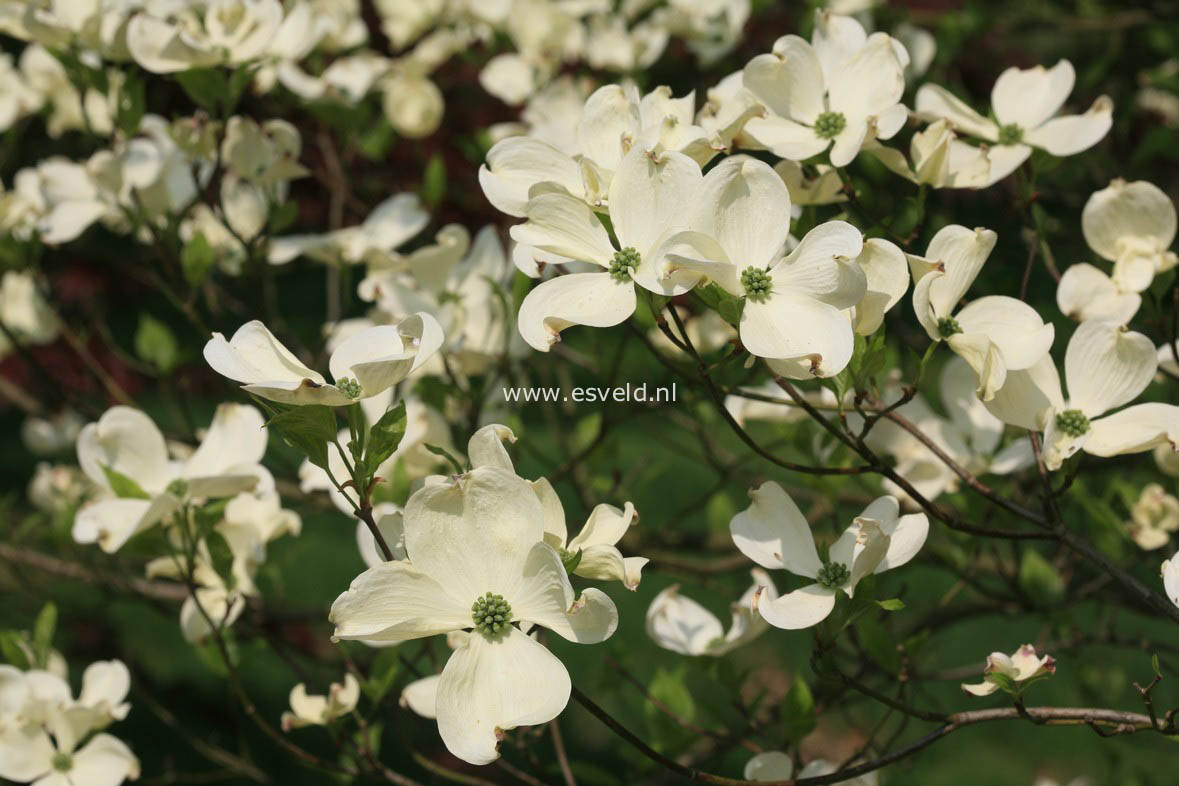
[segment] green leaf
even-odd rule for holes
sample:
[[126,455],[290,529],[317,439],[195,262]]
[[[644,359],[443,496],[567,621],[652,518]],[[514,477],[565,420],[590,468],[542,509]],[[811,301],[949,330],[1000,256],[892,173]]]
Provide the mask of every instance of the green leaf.
[[12,630],[0,631],[0,654],[8,664],[22,670],[32,669],[35,665],[30,661],[26,646],[24,646],[24,640],[20,632]]
[[35,622],[33,632],[33,658],[37,668],[44,669],[47,665],[57,622],[57,612],[55,604],[48,601],[42,608]]
[[1052,605],[1062,599],[1065,591],[1065,583],[1056,568],[1033,548],[1029,548],[1023,552],[1019,573],[1019,583],[1024,592],[1035,602],[1045,605]]
[[299,208],[298,202],[291,200],[278,205],[274,206],[269,217],[269,228],[271,234],[279,234],[288,228],[293,225],[298,216]]
[[1017,695],[1023,691],[1011,677],[1001,672],[992,672],[986,676],[986,679],[997,685],[1000,689],[1010,694]]
[[328,465],[328,444],[337,437],[338,426],[334,409],[321,405],[306,405],[282,409],[272,416],[266,425],[275,431],[289,445],[306,455],[313,464],[326,469]]
[[375,704],[379,703],[392,687],[399,673],[400,667],[399,653],[397,648],[382,649],[374,660],[369,672],[369,678],[363,684],[364,692],[371,702]]
[[466,470],[461,462],[460,462],[449,452],[444,448],[430,444],[424,442],[424,447],[431,453],[441,457],[448,461],[452,466],[457,474],[463,474]]
[[1160,667],[1159,657],[1158,657],[1157,653],[1153,653],[1151,659],[1152,669],[1157,677],[1162,678],[1162,673]]
[[116,125],[126,136],[131,137],[138,131],[141,120],[146,111],[146,90],[145,81],[140,74],[134,71],[126,71],[127,76],[117,95]]
[[432,208],[436,207],[446,195],[447,183],[447,174],[444,159],[436,152],[428,161],[424,172],[420,192],[421,199],[426,206]]
[[216,263],[216,257],[214,252],[203,233],[197,232],[189,240],[182,249],[180,257],[182,269],[186,280],[191,286],[195,286],[203,282]]
[[260,67],[259,63],[253,63],[240,66],[230,74],[227,83],[225,96],[226,102],[224,109],[225,116],[231,115],[238,103]]
[[573,574],[581,562],[583,555],[583,550],[579,548],[575,553],[570,554],[567,552],[562,551],[562,562],[567,574]]
[[173,75],[190,99],[199,106],[215,114],[219,105],[225,101],[229,95],[229,86],[222,70],[211,68],[194,68]]
[[888,631],[874,616],[865,616],[856,622],[857,633],[862,644],[869,657],[881,667],[888,674],[895,675],[899,673],[902,665],[897,647]]
[[109,485],[116,495],[121,498],[150,499],[151,497],[136,481],[106,465],[101,465]]
[[206,536],[206,543],[212,562],[213,569],[231,591],[236,583],[232,570],[234,557],[233,552],[223,534],[216,530],[210,530]]
[[172,331],[167,325],[148,314],[140,314],[138,326],[134,339],[135,350],[139,358],[150,364],[161,374],[166,374],[173,370],[179,362],[180,350],[178,343]]
[[782,710],[785,737],[795,746],[816,727],[816,720],[813,696],[807,684],[800,675],[796,675],[792,686],[783,701]]
[[893,598],[880,601],[876,601],[879,607],[886,611],[892,612],[901,610],[905,608],[905,604],[899,598]]
[[[651,697],[662,703],[683,720],[691,721],[696,713],[695,702],[687,685],[686,670],[682,665],[672,670],[661,667],[656,670],[648,689]],[[645,713],[650,717],[661,716],[662,712],[651,701],[645,704]]]
[[382,115],[376,123],[356,141],[356,147],[362,156],[371,161],[384,161],[396,138],[393,128]]
[[371,476],[397,449],[406,431],[406,409],[404,401],[399,401],[397,405],[386,411],[379,420],[370,427],[363,461],[367,476]]

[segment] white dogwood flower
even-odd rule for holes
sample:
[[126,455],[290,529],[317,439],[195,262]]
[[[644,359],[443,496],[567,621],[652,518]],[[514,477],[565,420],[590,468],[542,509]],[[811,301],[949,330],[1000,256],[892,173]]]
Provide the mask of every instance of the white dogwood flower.
[[679,584],[668,586],[654,598],[646,613],[646,630],[649,637],[662,648],[685,655],[721,656],[748,643],[762,634],[768,627],[763,618],[753,610],[753,598],[760,592],[767,601],[775,599],[778,593],[766,571],[756,568],[751,571],[753,583],[731,607],[731,622],[728,631],[723,630],[721,621],[710,611],[696,601],[681,594]]
[[299,683],[292,689],[289,696],[290,710],[283,713],[281,719],[281,726],[284,731],[314,725],[326,725],[351,712],[356,708],[360,695],[360,684],[353,674],[345,673],[343,683],[332,683],[325,695],[308,695],[305,684]]
[[1030,644],[1025,644],[1009,656],[1000,652],[993,652],[988,656],[984,670],[984,681],[976,684],[961,684],[962,689],[969,694],[982,697],[989,695],[1001,689],[1020,691],[1026,686],[1020,684],[1053,674],[1055,670],[1055,659],[1048,655],[1038,657],[1035,648]]
[[973,301],[961,309],[954,310],[980,272],[998,238],[993,231],[981,228],[972,230],[959,225],[946,225],[934,235],[924,257],[909,256],[915,282],[912,299],[917,318],[933,341],[946,341],[952,350],[968,362],[978,375],[978,395],[985,400],[993,398],[1010,371],[1027,369],[1047,354],[1054,338],[1054,326],[1045,323],[1035,310],[1022,301],[1006,296],[986,296]]
[[231,497],[258,485],[269,474],[260,464],[267,441],[261,414],[251,406],[235,404],[220,405],[201,445],[184,461],[171,460],[163,435],[149,417],[140,411],[126,406],[111,407],[96,423],[87,424],[80,432],[77,443],[78,463],[88,478],[111,496],[82,507],[75,516],[73,538],[80,543],[97,543],[105,552],[114,553],[132,536],[171,516],[185,501]]
[[827,562],[820,558],[807,521],[789,495],[776,482],[770,481],[750,491],[751,506],[731,519],[730,531],[737,548],[757,564],[768,569],[785,569],[797,575],[812,579],[814,583],[771,600],[765,592],[754,595],[753,606],[770,625],[786,629],[807,628],[819,623],[832,612],[839,591],[852,598],[856,586],[865,576],[901,566],[913,558],[925,542],[928,531],[928,519],[924,513],[901,515],[898,501],[892,496],[879,497],[861,513],[830,548]]
[[389,254],[419,233],[429,222],[429,216],[416,195],[405,193],[392,196],[378,204],[360,225],[340,229],[320,234],[304,234],[284,236],[270,240],[268,262],[281,266],[303,255],[327,264],[353,264],[363,262],[375,254]]
[[221,333],[214,333],[203,349],[204,357],[213,369],[227,378],[243,383],[242,388],[263,398],[286,404],[344,406],[382,393],[398,383],[428,360],[443,342],[442,331],[436,320],[426,312],[407,317],[395,326],[378,326],[359,332],[343,342],[332,352],[328,366],[336,383],[329,385],[321,374],[304,366],[260,321],[254,320],[240,327],[228,342]]
[[904,89],[904,70],[910,59],[902,43],[880,31],[869,36],[856,19],[818,11],[811,43],[791,34],[776,40],[772,53],[756,56],[744,69],[743,85],[766,107],[766,116],[752,118],[745,124],[744,133],[779,157],[795,160],[805,160],[830,148],[830,163],[839,168],[851,163],[867,140],[892,138],[904,124],[908,112],[900,102]]
[[1177,218],[1175,205],[1160,188],[1146,181],[1127,182],[1119,178],[1112,181],[1109,186],[1094,193],[1086,203],[1082,213],[1082,230],[1089,247],[1102,258],[1114,263],[1112,280],[1120,293],[1140,293],[1149,287],[1156,274],[1164,272],[1179,264],[1179,256],[1169,249],[1176,236]]
[[[793,761],[788,755],[780,751],[765,751],[754,756],[746,764],[744,770],[744,779],[754,781],[787,781],[795,776]],[[814,759],[797,771],[797,778],[802,779],[832,774],[837,771],[836,766],[824,759]],[[879,782],[877,772],[873,771],[863,775],[836,782],[834,786],[876,786]]]
[[876,143],[866,144],[863,149],[877,158],[893,172],[915,183],[928,185],[934,188],[982,188],[994,182],[990,176],[992,168],[988,152],[985,148],[973,146],[959,140],[946,119],[940,119],[914,135],[910,143],[910,155],[908,160],[901,151]]
[[1115,280],[1096,266],[1086,263],[1079,263],[1069,266],[1063,273],[1057,286],[1056,295],[1057,306],[1062,313],[1079,322],[1095,319],[1106,319],[1126,323],[1138,312],[1142,301],[1141,295],[1136,292],[1123,290]]
[[1155,550],[1167,545],[1173,532],[1179,531],[1179,499],[1170,494],[1158,483],[1149,483],[1142,488],[1138,499],[1130,508],[1131,517],[1126,526],[1131,537],[1139,547],[1145,550]]
[[987,156],[991,168],[987,179],[992,183],[1007,176],[1031,155],[1033,148],[1040,148],[1055,156],[1069,156],[1090,148],[1104,137],[1111,127],[1113,103],[1108,96],[1100,96],[1084,115],[1056,116],[1075,86],[1075,72],[1070,62],[1062,59],[1049,70],[1040,65],[1030,69],[1008,68],[997,79],[990,96],[995,120],[984,117],[943,87],[933,84],[923,85],[916,94],[916,112],[932,120],[943,118],[949,121],[955,131],[980,139],[987,143]]
[[1056,364],[1047,356],[1030,368],[1009,375],[1006,383],[987,405],[991,412],[1006,423],[1035,431],[1043,431],[1043,458],[1048,470],[1058,470],[1065,459],[1082,449],[1093,455],[1105,457],[1146,451],[1168,443],[1174,451],[1179,443],[1179,406],[1160,403],[1143,403],[1105,415],[1135,399],[1150,384],[1158,365],[1154,346],[1146,336],[1128,330],[1118,322],[1093,319],[1081,324],[1070,339],[1065,356],[1065,376],[1070,397],[1065,400]]
[[681,153],[652,151],[636,144],[620,163],[610,185],[609,215],[619,246],[615,247],[603,223],[583,200],[564,192],[544,191],[535,194],[526,204],[527,222],[511,228],[511,236],[519,243],[571,259],[589,262],[604,269],[600,272],[565,274],[544,282],[529,292],[518,311],[518,328],[524,340],[537,351],[547,352],[565,328],[575,324],[602,327],[614,326],[629,318],[636,308],[636,284],[659,295],[677,295],[689,291],[701,277],[693,273],[667,274],[662,262],[682,235],[703,178],[696,162]]
[[436,710],[440,735],[450,752],[469,763],[486,764],[498,758],[497,745],[505,730],[543,723],[557,716],[567,704],[571,686],[567,670],[555,656],[512,624],[518,622],[540,625],[573,642],[598,643],[609,637],[617,626],[617,609],[603,592],[590,587],[576,598],[558,552],[544,540],[544,513],[539,499],[525,480],[499,467],[480,466],[465,474],[428,484],[409,497],[403,519],[407,560],[389,561],[363,572],[334,602],[330,614],[337,639],[398,641],[472,629],[471,635],[451,654],[438,683]]
[[[643,557],[624,557],[616,545],[630,528],[637,523],[638,515],[631,503],[626,501],[623,509],[603,503],[594,507],[581,530],[573,539],[569,540],[564,509],[559,497],[548,480],[542,477],[530,483],[541,503],[545,518],[545,541],[556,549],[570,572],[581,577],[597,580],[622,582],[626,588],[633,591],[640,584],[642,568],[650,561]],[[516,437],[510,428],[499,424],[490,424],[477,430],[468,442],[468,456],[473,467],[493,466],[514,472],[514,465],[503,443],[515,443]]]
[[1163,561],[1161,565],[1161,575],[1164,583],[1164,587],[1167,597],[1177,606],[1179,606],[1179,552],[1167,560]]
[[283,21],[283,5],[276,0],[148,0],[141,11],[132,17],[127,26],[126,37],[128,50],[137,63],[150,72],[164,74],[219,65],[238,65],[259,58],[271,44]]

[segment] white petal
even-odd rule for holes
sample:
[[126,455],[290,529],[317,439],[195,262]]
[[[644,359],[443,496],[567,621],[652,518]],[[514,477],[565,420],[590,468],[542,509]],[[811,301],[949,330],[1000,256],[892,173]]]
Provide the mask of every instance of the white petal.
[[510,228],[510,235],[518,243],[573,259],[595,263],[607,267],[615,251],[608,234],[598,218],[582,200],[566,194],[544,193],[531,198],[526,206],[527,222]]
[[1157,357],[1153,342],[1144,335],[1127,330],[1117,322],[1101,320],[1091,320],[1080,324],[1069,342],[1065,357],[1065,377],[1070,396],[1069,407],[1082,410],[1090,419],[1133,400],[1148,386],[1157,368]]
[[1022,140],[1027,144],[1039,147],[1056,156],[1064,156],[1073,155],[1088,149],[1105,137],[1112,125],[1113,103],[1106,95],[1097,99],[1088,111],[1081,115],[1072,115],[1053,118],[1043,125],[1026,133]]
[[97,543],[106,553],[113,553],[123,546],[132,536],[145,530],[179,508],[179,500],[169,494],[162,494],[151,500],[120,498],[98,500],[83,507],[76,513],[72,533],[78,543]]
[[582,153],[596,165],[611,171],[616,170],[629,145],[638,135],[640,123],[638,103],[619,85],[604,85],[587,98],[577,128],[577,140]]
[[332,605],[328,620],[336,626],[333,634],[334,638],[385,641],[398,641],[434,635],[473,626],[470,604],[476,599],[472,593],[467,600],[459,600],[413,564],[406,561],[395,560],[378,564],[357,576],[346,591],[339,595]]
[[568,543],[568,550],[573,551],[579,548],[592,545],[614,545],[623,537],[630,527],[637,523],[637,515],[631,502],[626,502],[623,510],[604,503],[595,506],[580,533]]
[[985,333],[961,333],[950,336],[946,344],[970,365],[978,377],[977,395],[985,402],[991,400],[1004,385],[1007,377],[1007,370],[1002,354],[996,345]]
[[810,526],[792,498],[776,482],[768,481],[758,488],[749,490],[751,505],[734,516],[730,523],[730,533],[737,548],[757,564],[770,569],[784,568],[797,575],[814,579],[822,564],[818,556]]
[[136,779],[140,772],[140,765],[137,759],[124,742],[108,734],[98,734],[83,747],[73,754],[73,767],[70,772],[69,781],[73,783],[89,786],[117,786],[128,779]]
[[869,128],[867,121],[859,118],[852,118],[847,123],[845,130],[835,137],[829,156],[832,165],[836,167],[845,167],[855,159],[868,136]]
[[185,463],[182,474],[189,478],[226,474],[229,469],[260,463],[264,454],[267,442],[267,434],[263,417],[257,409],[248,405],[226,403],[218,406],[211,424],[199,447]]
[[760,357],[794,359],[807,363],[817,371],[821,366],[825,373],[837,373],[846,367],[854,351],[854,337],[850,321],[842,311],[835,307],[808,297],[773,294],[764,302],[747,301],[740,320],[740,335],[742,343],[752,354]]
[[856,55],[865,45],[868,39],[867,34],[860,22],[853,17],[829,11],[821,11],[815,14],[812,41],[816,55],[820,59],[824,76],[830,82],[844,63]]
[[[840,64],[835,74],[830,77],[828,88],[830,110],[845,114],[850,126],[853,118],[877,115],[884,113],[899,102],[904,92],[904,66],[899,60],[891,37],[882,33],[874,33],[860,49],[849,59]],[[832,164],[842,166],[833,157]]]
[[1161,250],[1169,247],[1175,238],[1177,222],[1174,204],[1160,188],[1146,181],[1127,182],[1116,178],[1107,187],[1096,192],[1087,200],[1082,213],[1082,231],[1090,248],[1105,259],[1115,261],[1122,255],[1125,239],[1132,238],[1147,241]]
[[448,750],[457,757],[472,764],[486,764],[498,758],[497,746],[503,732],[524,725],[537,725],[553,719],[566,707],[571,689],[569,675],[562,663],[544,647],[514,627],[510,627],[507,635],[493,641],[482,635],[472,635],[451,655],[438,681],[436,709],[440,736]]
[[855,308],[855,331],[862,335],[871,335],[881,326],[885,314],[897,303],[907,290],[910,280],[909,267],[903,252],[889,241],[878,238],[865,239],[861,254],[856,259],[856,264],[864,271],[866,280],[866,292]]
[[866,273],[854,262],[863,251],[863,236],[855,227],[843,221],[829,221],[817,226],[805,235],[796,248],[770,271],[773,279],[773,292],[805,295],[840,309],[850,308],[862,299],[867,289]]
[[881,529],[889,538],[887,551],[883,559],[875,569],[877,573],[906,564],[918,553],[924,544],[928,534],[929,522],[925,513],[915,513],[902,516],[893,522],[882,522]]
[[1111,456],[1146,451],[1156,446],[1169,444],[1173,450],[1179,450],[1179,406],[1160,403],[1146,403],[1129,407],[1117,413],[1092,421],[1090,438],[1085,447],[1086,452],[1099,456]]
[[959,311],[955,316],[964,333],[981,333],[996,345],[1008,370],[1019,370],[1027,368],[1039,361],[1050,350],[1054,337],[1054,326],[1045,323],[1034,309],[1022,301],[1006,296],[986,296],[973,301]]
[[830,145],[830,141],[816,135],[811,127],[778,116],[752,117],[745,125],[744,134],[779,157],[795,161],[801,161],[820,153]]
[[351,379],[361,384],[361,398],[367,398],[383,392],[399,382],[408,374],[413,364],[416,354],[404,345],[399,327],[391,325],[379,325],[360,331],[341,342],[332,353],[329,362],[329,369],[334,379],[339,382],[345,379]]
[[52,767],[52,760],[56,750],[48,734],[39,726],[27,725],[7,728],[0,734],[0,777],[22,783],[32,781],[50,772]]
[[221,333],[215,333],[204,348],[204,358],[214,370],[230,379],[247,384],[299,383],[306,381],[317,384],[323,384],[325,380],[321,375],[305,366],[259,321],[255,320],[242,325],[228,342]]
[[[374,511],[378,530],[393,554],[395,560],[405,560],[403,514],[395,510],[381,515]],[[361,521],[357,524],[356,535],[357,543],[363,562],[370,568],[383,564],[386,560],[368,526],[365,522]]]
[[514,468],[511,458],[506,449],[505,443],[515,443],[517,439],[512,430],[506,426],[498,424],[489,424],[478,429],[468,442],[468,458],[472,467],[485,466],[496,466],[512,472]]
[[629,281],[617,281],[608,272],[567,274],[544,282],[528,293],[520,307],[517,321],[520,334],[528,344],[538,351],[547,352],[552,344],[560,340],[560,332],[571,325],[586,325],[594,327],[609,327],[623,322],[634,313],[636,302],[634,284]]
[[479,168],[479,182],[489,202],[502,212],[515,217],[525,217],[530,188],[537,183],[550,182],[558,184],[575,196],[580,197],[582,189],[580,171],[573,159],[545,142],[529,137],[508,137],[494,145],[487,155],[487,163]]
[[1095,266],[1085,263],[1077,263],[1067,268],[1059,281],[1056,294],[1056,301],[1060,311],[1073,319],[1081,322],[1091,319],[1109,319],[1124,324],[1132,318],[1141,305],[1141,297],[1134,293],[1121,293],[1110,277]]
[[679,585],[673,585],[661,591],[652,602],[646,613],[646,631],[650,638],[660,647],[685,655],[695,655],[704,654],[712,643],[723,639],[723,628],[717,617],[695,601],[679,594]]
[[431,675],[409,683],[402,691],[399,702],[402,707],[406,707],[420,716],[430,719],[436,719],[436,705],[438,688],[442,675]]
[[548,480],[543,477],[531,482],[532,487],[542,505],[544,520],[544,540],[559,549],[565,547],[567,539],[567,530],[564,509],[559,497]]
[[588,588],[576,599],[560,557],[556,550],[548,543],[538,542],[532,548],[523,569],[523,584],[509,599],[514,618],[546,627],[568,640],[585,644],[599,643],[613,635],[618,623],[618,613],[613,601],[598,589]]
[[1171,559],[1162,563],[1161,570],[1165,590],[1167,595],[1176,606],[1179,606],[1179,562],[1173,555]]
[[428,485],[413,494],[407,502],[404,517],[407,554],[414,565],[434,579],[467,610],[474,601],[488,592],[501,594],[515,607],[515,597],[524,583],[524,570],[532,547],[544,539],[544,522],[541,504],[529,483],[512,473],[496,467],[484,466],[450,480]]
[[990,412],[1005,423],[1033,431],[1043,430],[1047,417],[1055,410],[1062,409],[1064,405],[1059,374],[1052,358],[1046,354],[1043,359],[1028,369],[1009,373],[1006,377],[1005,382],[992,399],[984,402]]
[[1070,62],[1062,59],[1049,70],[1040,65],[1029,69],[1010,67],[999,76],[992,90],[992,108],[1000,125],[1014,124],[1025,130],[1036,129],[1059,110],[1071,92],[1075,82],[1075,72]]
[[788,780],[792,777],[794,770],[792,759],[786,754],[778,751],[767,751],[756,755],[747,762],[742,775],[746,780],[757,781],[783,781]]
[[927,250],[925,260],[936,266],[940,263],[944,268],[944,276],[930,283],[929,300],[936,317],[948,317],[974,281],[995,245],[997,238],[996,232],[982,228],[971,229],[958,225],[947,225],[936,233]]
[[662,237],[673,228],[688,229],[687,219],[698,198],[703,176],[697,163],[682,153],[649,151],[636,144],[622,160],[611,184],[609,199],[610,215],[617,238],[622,247],[633,247],[642,255],[649,255]]
[[130,689],[130,674],[125,664],[117,660],[97,661],[87,666],[83,674],[82,688],[77,703],[91,707],[105,706],[111,718],[120,719],[126,715],[129,707],[124,701]]
[[789,233],[790,213],[790,196],[786,185],[776,172],[763,162],[747,156],[731,156],[712,169],[703,179],[701,192],[692,208],[690,226],[716,239],[737,270],[750,266],[765,268],[778,259]]
[[933,118],[944,118],[950,122],[954,130],[973,136],[992,141],[998,140],[998,131],[994,123],[978,113],[943,87],[933,84],[925,84],[917,91],[915,108],[917,113]]
[[789,630],[804,629],[817,624],[826,618],[835,607],[836,591],[825,588],[817,584],[812,584],[771,600],[755,600],[754,604],[764,619],[772,626]]
[[793,34],[781,38],[775,43],[773,53],[760,55],[752,59],[744,68],[742,78],[744,87],[772,112],[779,117],[810,124],[825,110],[823,73],[819,60],[809,43]]
[[162,491],[174,474],[169,465],[167,448],[163,436],[151,418],[137,409],[121,405],[110,408],[96,423],[88,424],[78,433],[77,448],[79,465],[89,479],[104,489],[110,487],[103,467],[114,470],[133,480],[150,493]]

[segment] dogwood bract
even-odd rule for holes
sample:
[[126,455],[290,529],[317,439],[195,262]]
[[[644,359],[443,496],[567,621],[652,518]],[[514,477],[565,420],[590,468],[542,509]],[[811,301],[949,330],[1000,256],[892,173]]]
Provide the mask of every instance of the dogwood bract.
[[682,153],[649,149],[637,144],[622,159],[610,185],[609,216],[618,241],[617,249],[601,220],[584,201],[567,193],[537,187],[524,209],[529,221],[511,228],[511,236],[520,243],[572,259],[588,262],[603,268],[602,272],[565,274],[544,282],[528,293],[519,309],[518,326],[523,339],[537,351],[547,352],[565,328],[575,324],[603,327],[614,326],[629,318],[636,308],[636,285],[660,295],[674,296],[689,291],[701,277],[691,273],[667,273],[663,265],[668,253],[693,236],[684,236],[688,213],[692,209],[703,177],[697,163]]
[[671,585],[660,592],[651,603],[646,614],[646,630],[649,637],[660,647],[685,655],[720,656],[748,643],[762,634],[767,628],[766,622],[753,610],[753,599],[759,592],[769,601],[777,597],[777,590],[769,576],[762,570],[755,568],[751,572],[754,582],[731,607],[731,622],[728,631],[723,630],[720,619],[696,601],[681,594],[679,584]]
[[1030,69],[1008,68],[997,79],[991,93],[991,104],[996,120],[985,118],[943,87],[933,84],[923,85],[916,94],[916,112],[931,119],[944,118],[952,124],[954,130],[989,142],[986,155],[991,167],[987,180],[994,182],[1011,173],[1031,155],[1033,148],[1040,148],[1056,156],[1069,156],[1090,148],[1104,137],[1112,125],[1113,101],[1107,96],[1100,96],[1084,115],[1056,116],[1072,91],[1075,81],[1075,72],[1070,62],[1062,59],[1049,70],[1040,65]]
[[1046,355],[1054,339],[1054,326],[1045,323],[1033,308],[1020,300],[1005,296],[982,297],[955,311],[958,304],[979,274],[997,240],[997,235],[989,229],[979,228],[972,230],[959,225],[947,225],[935,234],[924,257],[909,256],[915,284],[912,300],[917,318],[933,341],[944,341],[979,374],[978,395],[985,400],[990,400],[1003,385],[1009,371],[1027,369]]
[[1111,320],[1092,320],[1082,323],[1071,337],[1065,356],[1065,376],[1070,397],[1064,398],[1056,365],[1048,356],[1029,368],[1011,375],[987,408],[1006,423],[1035,431],[1043,431],[1043,458],[1047,469],[1058,470],[1065,459],[1082,449],[1093,455],[1105,457],[1145,451],[1166,443],[1174,450],[1179,442],[1179,406],[1161,403],[1142,403],[1102,417],[1105,413],[1129,403],[1146,389],[1158,368],[1155,347],[1147,337]]
[[328,384],[323,376],[305,366],[259,321],[251,321],[240,327],[228,341],[218,332],[206,343],[203,354],[210,366],[225,377],[243,383],[242,388],[263,398],[285,404],[343,406],[380,394],[398,383],[428,360],[442,344],[443,334],[436,320],[426,312],[407,317],[395,326],[378,326],[360,332],[341,343],[331,355],[328,365],[336,384]]
[[1138,293],[1148,289],[1155,275],[1175,267],[1179,262],[1179,256],[1169,249],[1176,236],[1177,220],[1175,205],[1160,188],[1146,181],[1127,182],[1119,178],[1113,180],[1107,188],[1095,192],[1086,203],[1082,213],[1082,230],[1089,247],[1102,258],[1114,263],[1112,279],[1120,292]]
[[856,586],[865,576],[900,566],[912,559],[924,544],[928,531],[928,520],[924,512],[901,516],[898,501],[890,496],[881,497],[869,505],[830,547],[828,561],[820,558],[807,521],[794,502],[776,482],[770,481],[750,491],[751,506],[734,516],[730,523],[730,532],[737,548],[757,564],[768,569],[783,569],[814,580],[813,584],[772,599],[764,592],[755,594],[752,605],[770,625],[786,629],[802,629],[818,624],[830,614],[840,591],[852,598]]
[[127,406],[112,407],[96,422],[83,427],[77,442],[78,462],[88,478],[111,495],[81,508],[74,519],[73,538],[80,543],[96,543],[109,554],[122,547],[130,537],[171,516],[188,499],[202,500],[230,497],[256,487],[262,479],[269,479],[269,473],[260,464],[267,442],[261,414],[251,406],[236,404],[221,404],[200,446],[184,461],[171,460],[164,437],[148,415]]
[[497,745],[504,731],[520,726],[543,723],[557,716],[567,704],[571,686],[568,672],[557,658],[513,624],[518,622],[543,626],[572,642],[596,644],[611,636],[617,625],[617,610],[607,595],[591,587],[576,598],[557,550],[544,541],[544,515],[540,501],[527,482],[500,467],[482,466],[462,475],[430,483],[409,497],[403,519],[407,560],[388,561],[361,573],[333,604],[330,615],[337,639],[397,641],[471,629],[473,633],[451,654],[438,684],[436,711],[440,735],[450,752],[470,763],[485,764],[498,758]]
[[1055,673],[1055,659],[1048,655],[1038,657],[1034,646],[1025,644],[1009,656],[1000,652],[993,652],[987,658],[983,682],[974,684],[961,684],[963,691],[976,696],[987,696],[1001,689],[1009,691],[1022,691],[1026,685],[1019,685]]
[[743,85],[767,108],[766,116],[749,119],[744,133],[782,159],[805,160],[830,148],[830,164],[840,168],[852,162],[867,139],[888,139],[897,133],[904,123],[908,112],[900,102],[904,89],[904,70],[910,59],[902,44],[884,33],[867,34],[857,20],[819,10],[816,14],[811,44],[794,34],[777,39],[771,53],[757,56],[744,67]]

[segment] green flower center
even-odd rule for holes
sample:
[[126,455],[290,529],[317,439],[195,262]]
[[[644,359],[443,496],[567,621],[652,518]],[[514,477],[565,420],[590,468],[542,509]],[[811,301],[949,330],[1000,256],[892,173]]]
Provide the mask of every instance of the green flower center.
[[67,753],[59,752],[54,754],[51,760],[51,765],[54,770],[61,772],[69,772],[73,767],[73,761],[72,756]]
[[625,282],[630,280],[634,269],[640,264],[641,256],[634,247],[627,247],[615,253],[609,264],[609,273],[616,281]]
[[1003,145],[1013,145],[1021,142],[1023,138],[1023,129],[1015,124],[1008,124],[1003,126],[999,130],[999,143]]
[[771,292],[772,278],[768,271],[749,266],[741,274],[741,283],[748,298],[756,302],[763,302]]
[[1075,409],[1070,409],[1056,414],[1056,425],[1058,429],[1070,437],[1077,438],[1082,436],[1090,430],[1090,422],[1087,416],[1079,410]]
[[362,388],[359,382],[350,378],[344,378],[336,381],[336,387],[346,396],[351,399],[358,399],[362,393]]
[[184,497],[188,491],[188,484],[184,479],[178,478],[170,482],[166,488],[166,491],[170,494],[177,497]]
[[830,589],[837,589],[843,586],[847,582],[850,577],[850,570],[844,565],[840,563],[829,563],[824,564],[817,573],[816,582],[821,586]]
[[959,322],[955,319],[951,317],[943,317],[938,320],[937,327],[939,334],[944,338],[948,338],[955,334],[959,334],[963,332]]
[[837,136],[845,129],[847,124],[846,118],[841,112],[835,112],[827,111],[820,114],[817,118],[814,125],[814,130],[817,136],[823,139],[831,139]]
[[486,636],[491,637],[504,631],[509,626],[512,612],[510,604],[501,595],[487,592],[484,596],[477,598],[471,608],[475,629]]

